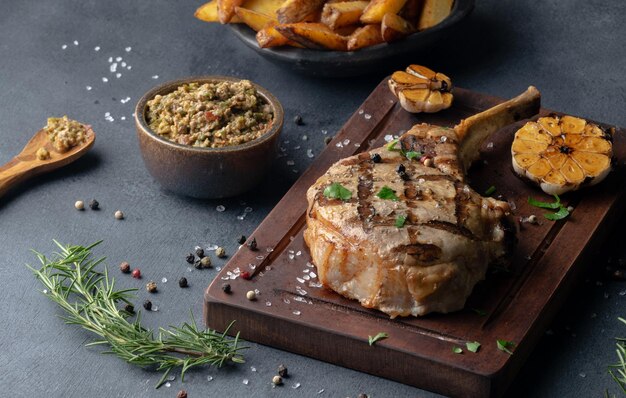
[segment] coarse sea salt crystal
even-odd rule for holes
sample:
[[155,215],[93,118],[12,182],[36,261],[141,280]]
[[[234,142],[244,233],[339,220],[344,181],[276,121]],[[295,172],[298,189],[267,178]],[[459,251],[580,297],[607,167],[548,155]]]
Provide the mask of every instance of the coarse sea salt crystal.
[[295,289],[298,293],[299,294],[303,296],[308,294],[307,291],[306,291],[299,286],[296,286]]
[[212,376],[207,376],[207,381],[210,382],[214,379]]
[[494,147],[494,143],[492,142],[488,142],[490,143],[487,143],[486,147],[489,149],[492,149]]
[[307,149],[307,152],[306,153],[308,158],[313,158],[314,156],[313,150],[311,149]]
[[132,49],[133,48],[129,46],[125,48],[125,50],[126,52],[130,52]]
[[321,133],[324,135],[328,134],[328,131],[324,129],[323,130],[322,128]]
[[250,369],[252,372],[256,372],[258,370],[253,366],[251,366]]
[[247,379],[243,379],[242,383],[245,385],[248,385],[249,384],[249,380]]
[[122,74],[120,73],[116,73],[115,77],[119,79],[120,77],[121,79]]
[[156,79],[155,80],[159,78],[159,75],[154,75],[153,74],[152,79]]
[[[301,315],[301,311],[298,310],[294,310],[292,313],[297,316]],[[293,387],[296,388],[298,387]]]
[[93,90],[92,89],[92,87],[90,86],[86,86],[86,90],[89,91]]
[[296,277],[296,279],[299,283],[303,283],[305,282],[304,279],[300,278],[301,277]]
[[219,206],[216,206],[216,211],[220,212],[224,212],[226,210],[225,206],[221,205],[217,205]]
[[326,389],[321,389],[316,393],[318,394],[322,394],[325,390]]
[[362,115],[364,112],[363,108],[362,110],[361,108],[358,112],[359,115]]
[[167,382],[164,384],[166,388],[170,388],[171,387],[171,383],[169,382]]
[[371,115],[366,113],[364,116],[365,119],[367,120],[371,119]]
[[121,62],[120,66],[122,67],[126,67],[127,66],[126,62]]
[[123,116],[119,119],[124,120],[126,120],[126,118],[127,117]]
[[132,68],[131,64],[130,66],[129,64],[127,67],[127,70],[131,70]]
[[106,83],[107,81],[108,83],[108,78],[104,77],[102,77],[102,82]]
[[292,160],[287,160],[286,163],[288,166],[292,166],[296,163]]
[[[300,387],[301,385],[301,384],[297,382],[293,384],[292,387],[294,389],[296,389]],[[298,313],[297,315],[299,315]]]
[[79,42],[76,40],[74,40],[73,43],[76,47],[77,46],[79,45]]
[[118,62],[122,61],[123,58],[119,56],[114,59]]
[[100,46],[95,46],[94,49],[95,52],[100,51]]
[[167,283],[168,279],[167,281],[167,278],[163,277],[161,281],[163,283]]
[[270,301],[266,301],[265,305],[269,307],[273,305],[272,304]]
[[112,63],[113,61],[113,57],[109,57],[108,60],[109,63]]
[[109,71],[113,73],[116,72],[118,64],[116,63],[118,62],[115,62],[111,64],[109,69],[111,70]]
[[349,139],[345,139],[343,142],[344,147],[345,146],[349,145],[350,141]]
[[64,50],[67,49],[67,45],[65,44],[64,44],[60,47]]
[[389,134],[388,134],[384,136],[384,141],[387,142],[391,142],[393,139],[393,135]]

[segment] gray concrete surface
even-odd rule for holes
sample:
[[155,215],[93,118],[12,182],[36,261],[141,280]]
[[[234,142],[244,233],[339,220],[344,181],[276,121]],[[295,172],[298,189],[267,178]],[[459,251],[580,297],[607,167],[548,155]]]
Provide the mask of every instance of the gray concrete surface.
[[[191,372],[184,384],[177,378],[169,388],[153,389],[160,374],[131,366],[85,345],[92,337],[89,333],[63,324],[56,307],[37,291],[41,288],[24,264],[37,262],[30,249],[53,252],[53,238],[66,243],[86,244],[104,239],[96,254],[106,256],[111,267],[124,260],[142,269],[146,280],[168,278],[153,301],[160,309],[143,317],[147,326],[178,324],[188,319],[189,308],[200,319],[203,290],[216,274],[216,270],[188,271],[183,257],[196,245],[221,244],[232,254],[239,234],[249,234],[309,164],[306,149],[318,154],[324,147],[322,129],[334,134],[383,77],[400,64],[365,77],[336,80],[310,78],[271,64],[238,42],[227,28],[203,23],[191,17],[200,1],[0,1],[0,164],[10,159],[45,122],[47,115],[66,115],[91,124],[99,137],[90,154],[63,170],[32,180],[0,200],[0,395],[16,397],[172,397],[183,387],[191,397],[278,397],[305,396],[354,397],[363,392],[373,397],[431,397],[435,394],[263,346],[250,344],[245,365],[220,369],[206,368]],[[513,96],[532,83],[542,90],[544,106],[626,127],[626,24],[626,3],[619,1],[490,1],[478,1],[475,11],[459,30],[428,51],[406,57],[411,62],[427,64],[452,76],[456,85],[504,97]],[[140,158],[132,122],[132,107],[143,93],[157,83],[186,75],[221,74],[247,77],[271,90],[283,102],[287,120],[282,138],[290,156],[276,161],[272,178],[257,190],[234,199],[215,201],[190,200],[162,191],[147,173]],[[626,335],[626,328],[615,319],[626,314],[626,285],[602,277],[607,255],[625,256],[624,238],[618,235],[607,243],[581,284],[519,374],[507,397],[595,397],[619,391],[605,370],[615,359],[613,337]],[[284,387],[272,389],[269,383],[278,363],[285,363],[293,375]],[[97,198],[103,210],[78,212],[73,208],[74,200]],[[132,69],[120,68],[121,78],[110,72],[108,58],[120,56]],[[142,284],[114,273],[122,287],[140,287],[140,301],[148,297]],[[180,290],[175,281],[186,274],[191,288]],[[115,210],[122,209],[128,217],[122,223],[112,217]],[[290,121],[296,113],[302,115],[306,126],[296,126]],[[243,221],[236,219],[247,205],[254,209]],[[218,204],[227,207],[225,212],[216,212]],[[108,111],[116,121],[104,120]]]

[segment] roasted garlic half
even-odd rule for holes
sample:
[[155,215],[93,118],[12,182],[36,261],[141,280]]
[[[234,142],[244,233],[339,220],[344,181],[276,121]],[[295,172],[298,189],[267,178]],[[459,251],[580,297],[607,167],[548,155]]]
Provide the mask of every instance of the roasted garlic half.
[[513,168],[518,175],[525,177],[539,185],[544,192],[557,195],[601,182],[610,173],[613,153],[612,147],[613,129],[605,130],[598,126],[583,119],[570,116],[561,116],[552,115],[540,118],[535,122],[528,122],[516,132],[511,150]]
[[398,71],[394,72],[388,82],[389,88],[399,100],[402,107],[409,112],[414,113],[426,112],[427,113],[433,113],[451,107],[453,96],[451,92],[452,87],[452,83],[449,77],[441,73],[437,73],[426,67],[418,65],[409,65],[405,71]]

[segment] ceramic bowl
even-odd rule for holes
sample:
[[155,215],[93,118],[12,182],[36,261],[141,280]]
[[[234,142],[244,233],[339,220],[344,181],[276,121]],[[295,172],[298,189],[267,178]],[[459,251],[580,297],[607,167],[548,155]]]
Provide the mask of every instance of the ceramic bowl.
[[274,114],[273,124],[265,134],[255,140],[239,145],[217,148],[201,148],[172,142],[156,134],[150,129],[146,120],[147,102],[157,95],[165,95],[175,90],[183,84],[194,82],[202,83],[228,81],[236,82],[242,80],[234,77],[216,76],[202,76],[185,78],[164,83],[148,91],[137,103],[135,111],[135,121],[140,150],[145,164],[150,174],[167,190],[183,195],[198,198],[221,198],[234,196],[249,190],[261,182],[269,170],[276,155],[279,135],[282,129],[284,114],[281,104],[269,91],[253,83],[258,93],[272,106]]
[[405,38],[396,42],[379,44],[352,52],[313,50],[290,47],[260,48],[256,40],[256,32],[244,24],[229,24],[230,29],[244,44],[272,62],[286,66],[293,70],[314,76],[331,77],[343,77],[367,74],[380,70],[389,70],[389,65],[402,60],[407,63],[407,56],[412,60],[418,60],[419,54],[451,32],[451,28],[470,14],[474,7],[474,0],[455,0],[453,7],[449,16],[438,24],[428,29],[412,34]]

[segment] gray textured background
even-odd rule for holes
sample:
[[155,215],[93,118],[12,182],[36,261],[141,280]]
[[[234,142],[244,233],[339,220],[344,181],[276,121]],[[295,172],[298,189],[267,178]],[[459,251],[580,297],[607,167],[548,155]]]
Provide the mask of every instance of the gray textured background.
[[[178,324],[187,319],[189,308],[200,318],[203,290],[216,274],[216,270],[188,271],[183,256],[196,245],[221,244],[231,253],[237,248],[236,236],[250,233],[310,162],[306,148],[318,154],[323,147],[323,129],[335,133],[386,73],[401,65],[390,65],[387,71],[365,77],[336,80],[317,79],[296,74],[267,62],[235,39],[226,28],[197,21],[192,16],[200,1],[20,1],[0,0],[0,164],[10,159],[45,122],[47,115],[67,115],[93,125],[99,139],[90,154],[64,170],[34,179],[0,200],[0,324],[0,395],[19,397],[142,396],[174,396],[182,386],[192,396],[318,396],[346,397],[363,392],[375,397],[436,396],[403,385],[251,343],[245,366],[193,371],[183,385],[177,377],[170,388],[153,389],[159,374],[138,369],[83,345],[92,337],[87,332],[62,324],[56,307],[38,292],[38,283],[23,264],[37,261],[29,250],[53,251],[52,239],[84,245],[104,238],[98,250],[114,268],[123,259],[143,270],[143,284],[114,272],[121,286],[139,287],[140,302],[148,296],[142,285],[149,279],[169,278],[153,300],[160,310],[144,316],[147,326]],[[479,1],[474,12],[455,34],[423,54],[415,54],[408,60],[437,68],[451,76],[456,85],[504,97],[513,96],[532,83],[542,90],[544,106],[626,127],[625,99],[626,85],[626,3],[622,1]],[[249,78],[271,90],[282,101],[287,117],[283,137],[290,156],[276,161],[273,178],[256,191],[234,199],[218,201],[189,200],[162,191],[145,171],[138,150],[131,121],[133,104],[153,85],[170,79],[199,74],[225,74]],[[607,280],[602,275],[607,253],[625,256],[624,240],[616,235],[590,266],[590,271],[514,382],[508,397],[602,396],[606,388],[617,394],[617,387],[606,373],[606,365],[615,359],[613,336],[626,334],[615,318],[626,315],[626,284]],[[286,364],[293,375],[285,387],[272,389],[269,383],[278,363]],[[122,56],[132,67],[118,79],[109,72],[108,57]],[[74,200],[97,198],[103,210],[78,212],[73,209]],[[186,274],[191,288],[180,290],[175,281]],[[128,218],[120,223],[111,216],[116,209],[124,210]],[[297,128],[290,119],[300,113],[307,124]],[[254,209],[243,222],[236,218],[247,205]],[[228,209],[223,214],[215,211],[220,203]],[[116,119],[112,123],[104,119],[107,111]],[[290,388],[295,381],[302,385],[296,390]]]

